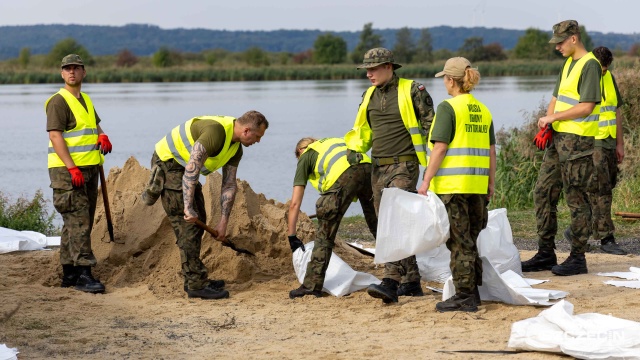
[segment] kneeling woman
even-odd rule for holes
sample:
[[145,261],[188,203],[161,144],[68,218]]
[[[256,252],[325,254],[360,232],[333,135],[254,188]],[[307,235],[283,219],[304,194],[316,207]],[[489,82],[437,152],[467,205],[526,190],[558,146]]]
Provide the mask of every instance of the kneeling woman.
[[326,138],[318,140],[314,138],[303,138],[296,145],[295,153],[298,163],[294,180],[293,192],[288,214],[289,241],[293,252],[303,244],[296,236],[296,224],[307,180],[322,194],[316,204],[316,213],[318,221],[318,230],[310,262],[308,264],[303,284],[297,289],[290,291],[290,299],[307,295],[321,296],[325,275],[333,249],[338,228],[343,217],[352,202],[356,199],[360,201],[365,219],[372,234],[376,237],[377,219],[373,202],[373,194],[371,184],[371,160],[365,155],[358,163],[350,164],[346,157],[347,149],[343,138]]
[[479,257],[476,243],[480,231],[486,227],[488,216],[487,207],[489,199],[493,195],[496,163],[495,138],[491,114],[487,107],[469,93],[479,81],[480,77],[478,70],[473,68],[467,59],[460,57],[448,59],[443,70],[435,76],[442,77],[447,93],[453,97],[438,105],[429,136],[429,161],[418,193],[426,196],[429,188],[440,197],[446,207],[450,223],[450,237],[445,244],[451,252],[450,265],[457,294],[447,300],[436,304],[437,311],[477,311],[477,307],[480,303],[478,288],[482,280],[482,265]]

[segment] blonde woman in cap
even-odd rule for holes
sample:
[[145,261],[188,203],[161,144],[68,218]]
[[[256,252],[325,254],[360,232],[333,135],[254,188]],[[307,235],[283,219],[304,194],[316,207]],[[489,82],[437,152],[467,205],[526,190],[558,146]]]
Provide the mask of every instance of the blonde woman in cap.
[[450,265],[457,294],[447,300],[436,304],[436,309],[441,312],[448,311],[462,311],[475,312],[480,304],[478,288],[482,280],[482,266],[479,257],[476,242],[480,231],[486,226],[488,218],[487,205],[494,191],[494,184],[496,164],[495,139],[492,115],[486,106],[469,93],[479,83],[480,75],[466,58],[457,57],[447,60],[443,71],[437,73],[435,77],[443,77],[443,82],[448,94],[453,96],[438,105],[429,136],[429,155],[428,164],[418,193],[424,195],[430,190],[437,194],[445,204],[450,222],[450,237],[445,244],[451,252]]

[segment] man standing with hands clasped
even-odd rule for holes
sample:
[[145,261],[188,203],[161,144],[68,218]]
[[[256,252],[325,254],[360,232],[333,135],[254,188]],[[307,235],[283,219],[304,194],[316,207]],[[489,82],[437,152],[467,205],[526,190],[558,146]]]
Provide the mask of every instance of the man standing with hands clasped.
[[[537,121],[542,133],[549,125],[553,141],[545,141],[540,148],[547,148],[534,191],[534,200],[539,241],[538,250],[534,257],[522,263],[522,270],[526,272],[548,270],[557,275],[567,276],[588,273],[585,255],[591,228],[591,210],[589,200],[589,194],[594,186],[592,178],[593,168],[594,137],[598,135],[598,126],[601,97],[601,67],[594,55],[586,50],[580,38],[579,24],[574,20],[565,20],[553,26],[553,37],[549,42],[555,44],[555,48],[567,59],[559,75],[553,95],[547,110],[547,115]],[[561,179],[571,217],[571,226],[564,232],[564,236],[571,244],[571,254],[562,264],[557,264],[554,239],[557,231],[557,207],[560,191],[559,184]]]
[[69,54],[61,60],[61,75],[66,85],[47,100],[45,106],[47,117],[47,130],[49,134],[48,167],[53,193],[53,203],[56,210],[61,214],[63,221],[60,252],[60,261],[63,268],[61,287],[73,287],[77,290],[92,293],[103,293],[105,289],[104,285],[92,276],[91,267],[96,266],[96,259],[92,251],[90,238],[96,207],[98,192],[99,166],[104,162],[104,154],[111,152],[112,146],[108,138],[99,125],[100,120],[88,95],[81,92],[81,86],[86,74],[83,61],[79,55]]

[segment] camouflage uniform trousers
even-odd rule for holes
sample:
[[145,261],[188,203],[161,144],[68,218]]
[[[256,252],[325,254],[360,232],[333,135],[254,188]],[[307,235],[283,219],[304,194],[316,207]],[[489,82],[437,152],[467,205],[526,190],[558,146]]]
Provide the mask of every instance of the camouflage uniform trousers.
[[371,164],[363,163],[348,168],[326,192],[322,194],[316,203],[316,213],[318,221],[318,231],[310,261],[307,267],[303,284],[306,288],[321,291],[323,287],[326,272],[335,243],[335,238],[342,218],[355,198],[359,199],[370,232],[375,238],[377,229],[377,217],[373,202],[373,194],[371,186]]
[[[378,166],[373,165],[372,178],[372,184],[376,214],[378,214],[383,188],[397,188],[412,192],[416,192],[416,188],[419,177],[419,165],[417,161],[408,161],[395,164]],[[420,275],[415,255],[398,261],[386,263],[383,277],[388,278],[403,283],[420,281]]]
[[482,285],[482,266],[477,247],[477,239],[480,232],[487,226],[488,214],[486,194],[444,194],[439,196],[445,205],[450,223],[450,236],[446,243],[447,248],[451,251],[450,267],[456,292],[473,293],[476,286]]
[[62,265],[87,266],[95,266],[97,262],[91,247],[91,234],[97,202],[99,174],[98,165],[79,167],[85,180],[85,184],[77,189],[73,187],[70,174],[66,167],[49,168],[49,174],[53,191],[53,206],[61,214],[63,221],[60,252],[60,261]]
[[553,131],[553,143],[546,151],[545,155],[534,190],[534,201],[536,213],[537,230],[539,239],[538,246],[540,250],[550,250],[555,249],[554,239],[557,232],[557,205],[561,190],[564,190],[566,202],[570,210],[571,220],[570,228],[572,236],[571,252],[578,254],[585,253],[591,230],[591,209],[589,201],[589,193],[593,192],[592,188],[593,156],[594,138],[566,133],[560,133]]
[[597,185],[597,191],[591,195],[590,201],[591,205],[593,225],[592,224],[593,235],[593,239],[600,240],[613,236],[615,228],[611,216],[612,192],[617,183],[618,169],[617,162],[616,149],[608,149],[598,146],[594,150],[593,158],[594,166],[594,180]]
[[[186,169],[173,159],[165,161],[160,160],[155,151],[151,161],[151,167],[158,166],[160,171],[156,172],[156,177],[160,176],[164,177],[161,199],[163,207],[171,223],[177,239],[176,243],[179,249],[181,261],[181,268],[185,286],[191,290],[200,290],[208,284],[208,270],[200,259],[201,243],[204,230],[199,228],[195,223],[189,223],[184,220],[184,206],[182,186],[182,178]],[[195,187],[194,202],[194,207],[198,214],[198,218],[203,222],[207,222],[202,187],[199,182]]]

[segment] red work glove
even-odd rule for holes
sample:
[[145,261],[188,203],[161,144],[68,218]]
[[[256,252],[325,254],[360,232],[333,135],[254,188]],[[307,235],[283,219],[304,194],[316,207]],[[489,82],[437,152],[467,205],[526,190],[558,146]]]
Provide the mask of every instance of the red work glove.
[[112,150],[112,144],[111,144],[107,135],[103,133],[98,136],[98,140],[97,145],[102,154],[106,154],[111,152]]
[[546,149],[549,145],[552,139],[552,133],[550,125],[546,125],[548,126],[543,129],[542,128],[534,138],[533,142],[536,146],[538,149],[542,150]]
[[75,187],[81,187],[85,184],[85,180],[82,173],[78,167],[72,167],[74,168],[69,168],[68,170],[71,175],[72,179],[72,185]]

